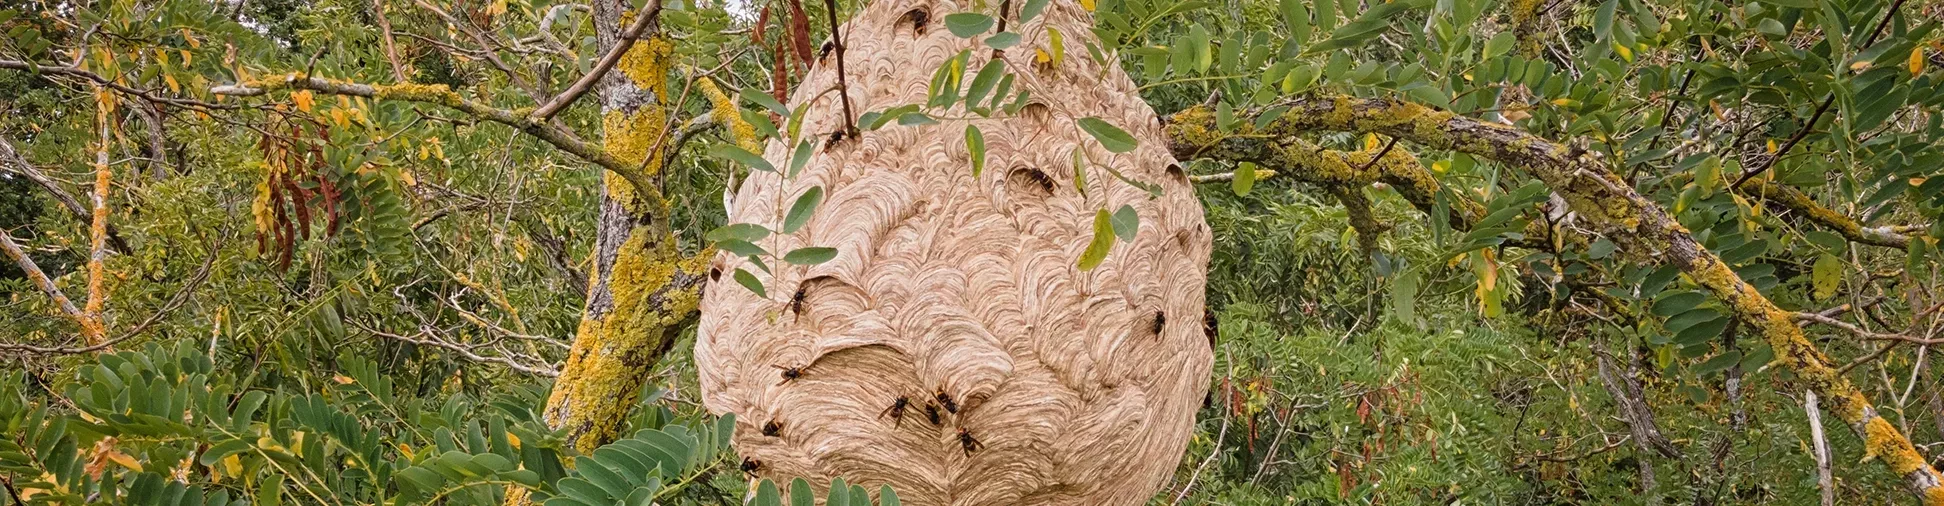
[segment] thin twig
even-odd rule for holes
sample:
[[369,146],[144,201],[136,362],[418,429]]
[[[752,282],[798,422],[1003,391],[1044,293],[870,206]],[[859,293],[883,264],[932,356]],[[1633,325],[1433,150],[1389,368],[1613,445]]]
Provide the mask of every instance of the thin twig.
[[836,0],[825,0],[826,9],[832,26],[832,38],[837,67],[838,83],[844,121],[845,132],[847,136],[856,137],[858,130],[855,125],[848,94],[845,61],[846,46],[839,30],[841,26],[837,14]]
[[392,28],[386,15],[384,0],[373,0],[374,15],[381,30],[381,40],[383,49],[392,69],[396,82],[405,83],[409,81],[395,48],[395,40]]
[[[111,348],[116,344],[138,336],[171,312],[183,305],[199,286],[207,280],[223,246],[227,241],[228,233],[224,232],[219,239],[212,240],[203,262],[196,272],[159,308],[147,318],[113,338],[92,345],[80,347],[43,347],[11,343],[0,343],[0,350],[26,352],[44,354],[73,354],[88,353]],[[0,233],[0,243],[12,243],[4,233]],[[65,305],[71,308],[73,303],[69,302]],[[64,295],[59,298],[65,300]]]
[[[1802,141],[1831,106],[1836,97],[1832,92],[1819,106],[1809,120],[1774,153],[1764,161],[1762,165],[1743,174],[1730,188],[1738,187],[1744,182],[1770,169],[1793,148]],[[1882,18],[1866,41],[1858,50],[1866,50],[1875,43],[1894,18],[1905,0],[1895,0],[1889,7]]]
[[442,348],[456,353],[466,359],[476,362],[498,364],[523,373],[556,378],[560,373],[553,369],[544,367],[525,365],[505,357],[487,356],[478,355],[465,347],[430,336],[430,330],[422,326],[417,336],[427,336],[423,338],[382,331],[371,327],[355,319],[347,319],[353,326],[373,335],[412,344]]
[[[1224,405],[1221,425],[1217,436],[1213,441],[1215,447],[1211,451],[1208,457],[1198,465],[1188,481],[1170,504],[1170,506],[1178,505],[1193,489],[1200,475],[1211,463],[1222,455],[1221,446],[1226,437],[1230,419],[1229,413],[1233,411],[1233,396],[1224,391]],[[1234,368],[1232,355],[1228,350],[1227,346],[1224,346],[1224,353],[1228,369],[1228,378],[1232,380],[1234,376]],[[1225,385],[1233,385],[1233,381],[1227,381]]]

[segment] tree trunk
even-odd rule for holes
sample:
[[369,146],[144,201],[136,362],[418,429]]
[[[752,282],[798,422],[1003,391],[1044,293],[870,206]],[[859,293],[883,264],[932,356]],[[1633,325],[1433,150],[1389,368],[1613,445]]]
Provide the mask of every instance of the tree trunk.
[[[754,172],[737,193],[731,221],[779,229],[785,209],[815,186],[828,196],[801,230],[757,241],[777,256],[801,247],[835,247],[836,258],[816,265],[756,264],[726,253],[714,261],[725,279],[741,268],[762,282],[768,297],[725,282],[705,293],[695,352],[703,401],[712,412],[737,414],[736,447],[743,456],[763,463],[758,475],[823,483],[838,476],[871,489],[887,483],[908,503],[934,505],[1143,504],[1172,477],[1190,438],[1213,360],[1201,323],[1211,236],[1190,183],[1171,155],[1156,116],[1117,64],[1089,59],[1090,14],[1072,1],[1054,1],[1035,19],[1000,22],[1023,39],[1002,53],[946,29],[944,16],[968,8],[945,3],[887,0],[866,5],[843,29],[845,87],[839,90],[837,50],[817,61],[790,101],[815,152],[797,176]],[[927,82],[946,60],[969,49],[964,81],[995,57],[1033,98],[1017,115],[995,110],[989,118],[957,107],[930,111],[940,124],[887,127],[833,140],[846,126],[841,96],[860,114],[927,102]],[[1089,271],[1075,266],[1091,239],[1097,210],[1112,212],[1125,204],[1139,214],[1139,232]],[[1139,147],[1113,154],[1075,125],[1092,116],[1128,131]],[[976,176],[965,132],[972,125],[984,132],[984,170]],[[788,167],[793,144],[773,140],[763,154],[777,167]],[[1055,53],[1048,27],[1063,35],[1063,60],[1035,63],[1036,50]],[[1102,166],[1161,190],[1159,197],[1118,178]],[[1075,149],[1085,152],[1084,180],[1076,180]]]
[[[634,405],[654,364],[670,349],[683,322],[694,314],[699,293],[703,257],[683,257],[667,222],[669,204],[657,194],[639,191],[626,180],[611,171],[604,172],[593,267],[588,274],[587,302],[567,359],[543,412],[550,426],[567,429],[569,440],[584,453],[614,439],[619,426]],[[603,111],[603,147],[616,158],[632,163],[645,160],[643,172],[648,179],[658,179],[661,167],[658,142],[666,120],[666,75],[672,46],[653,26],[596,85]],[[618,44],[622,28],[636,14],[621,0],[600,0],[592,3],[601,54]]]

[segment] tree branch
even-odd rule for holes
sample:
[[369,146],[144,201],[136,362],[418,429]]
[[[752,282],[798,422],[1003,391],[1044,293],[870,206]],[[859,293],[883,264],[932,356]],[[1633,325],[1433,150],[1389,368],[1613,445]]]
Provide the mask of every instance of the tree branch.
[[86,339],[93,344],[103,340],[98,327],[90,324],[88,315],[82,312],[52,281],[27,254],[25,250],[7,233],[0,231],[0,249],[4,249],[34,285],[38,287],[50,297],[61,311],[79,324]]
[[283,76],[211,88],[211,92],[218,95],[239,96],[260,96],[277,90],[307,90],[329,94],[363,97],[384,100],[398,100],[439,105],[454,109],[473,117],[510,126],[612,172],[629,182],[642,195],[655,201],[662,199],[660,190],[640,168],[617,158],[600,146],[577,139],[558,126],[533,119],[516,111],[497,108],[464,98],[441,84],[428,85],[418,84],[378,85],[355,83],[315,77],[302,77],[294,72]]
[[1735,187],[1738,193],[1762,199],[1781,208],[1797,213],[1814,223],[1837,233],[1852,242],[1901,249],[1907,248],[1910,238],[1897,227],[1866,227],[1854,219],[1820,205],[1806,194],[1792,187],[1764,179],[1751,179]]
[[234,105],[216,104],[188,98],[171,97],[159,95],[150,90],[136,89],[90,71],[74,67],[60,66],[45,66],[26,61],[0,60],[0,69],[18,70],[47,75],[59,75],[80,78],[125,94],[136,96],[150,102],[168,104],[178,106],[214,110],[239,108]]

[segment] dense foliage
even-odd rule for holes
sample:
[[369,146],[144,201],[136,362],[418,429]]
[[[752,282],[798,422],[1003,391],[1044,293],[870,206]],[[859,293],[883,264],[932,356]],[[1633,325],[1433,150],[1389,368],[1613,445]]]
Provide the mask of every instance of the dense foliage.
[[[1096,44],[1001,30],[1028,26],[1036,1],[962,4],[939,25],[1044,66],[1077,57],[1119,63],[1167,123],[1216,234],[1208,291],[1218,364],[1193,445],[1157,504],[1411,504],[1814,503],[1826,489],[1845,504],[1908,501],[1908,475],[1935,466],[1944,434],[1944,378],[1929,358],[1939,339],[1938,218],[1944,207],[1944,4],[1933,0],[1295,0],[1269,1],[1079,0],[1096,15]],[[0,503],[495,504],[517,494],[562,504],[808,502],[812,487],[749,483],[727,437],[737,422],[700,409],[685,341],[643,373],[650,383],[610,444],[584,453],[542,413],[583,314],[604,168],[552,141],[402,87],[368,97],[295,87],[251,96],[218,96],[211,88],[304,75],[352,83],[441,85],[461,99],[525,115],[597,67],[602,54],[590,8],[553,2],[250,1],[26,2],[0,11],[0,231],[21,255],[0,266],[0,395]],[[781,97],[831,26],[822,5],[657,1],[671,53],[668,119],[651,152],[682,253],[752,247],[748,229],[724,228],[724,192],[757,166],[744,133],[801,141]],[[858,113],[863,130],[951,125],[953,115],[1017,115],[1031,91],[1009,85],[1025,67],[964,68],[931,69],[932,103]],[[583,99],[547,123],[592,140],[604,125],[598,100]],[[1139,226],[1103,208],[1083,268]],[[894,493],[838,484],[827,503],[896,504]],[[1106,149],[1129,148],[1121,125],[1081,123]],[[1610,195],[1635,194],[1679,225],[1643,232],[1656,214]],[[1484,126],[1453,127],[1417,105]],[[1122,176],[1076,157],[1075,171]],[[1875,418],[1847,419],[1857,397]],[[1922,452],[1901,454],[1890,433]],[[1826,414],[1804,402],[1818,391]]]

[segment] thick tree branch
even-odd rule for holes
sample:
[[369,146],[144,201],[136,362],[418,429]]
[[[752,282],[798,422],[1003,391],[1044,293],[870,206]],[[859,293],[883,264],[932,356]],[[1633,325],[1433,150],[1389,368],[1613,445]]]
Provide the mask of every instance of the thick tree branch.
[[1792,312],[1783,310],[1740,277],[1657,204],[1640,195],[1606,167],[1606,163],[1580,149],[1534,136],[1509,126],[1484,122],[1413,103],[1335,95],[1313,95],[1291,98],[1278,105],[1290,108],[1259,131],[1246,122],[1230,134],[1203,127],[1209,122],[1190,119],[1213,113],[1203,105],[1178,113],[1169,126],[1171,139],[1197,147],[1221,144],[1229,137],[1290,137],[1308,131],[1374,132],[1397,137],[1425,146],[1468,153],[1519,167],[1538,177],[1563,197],[1583,222],[1621,246],[1634,260],[1672,264],[1727,305],[1736,317],[1766,339],[1782,362],[1827,400],[1829,410],[1849,425],[1864,441],[1868,457],[1881,460],[1887,468],[1903,478],[1907,488],[1928,506],[1944,505],[1944,478],[1918,452],[1902,432],[1881,416],[1866,398],[1803,333]]
[[25,250],[7,233],[0,231],[0,249],[4,249],[7,254],[26,275],[30,281],[48,295],[62,312],[74,320],[81,327],[84,337],[91,343],[98,343],[103,340],[99,326],[91,323],[90,317],[74,304],[37,265],[27,254]]
[[401,84],[397,85],[376,85],[356,83],[313,77],[305,77],[292,73],[283,76],[211,88],[211,92],[218,95],[241,96],[258,96],[281,90],[307,90],[329,94],[424,103],[445,106],[477,118],[510,126],[611,171],[625,180],[645,196],[658,201],[661,197],[659,189],[639,166],[619,159],[598,145],[579,140],[558,126],[531,118],[516,111],[497,108],[462,97],[444,85]]
[[107,203],[111,179],[109,147],[114,140],[110,117],[113,113],[112,106],[117,102],[105,89],[97,87],[97,109],[96,113],[99,135],[94,166],[96,178],[91,197],[93,206],[89,231],[90,241],[90,252],[87,264],[87,298],[83,310],[89,317],[85,322],[94,326],[87,334],[90,345],[101,344],[105,333],[105,319],[103,315],[106,295],[104,285],[105,280],[106,242],[109,211]]

